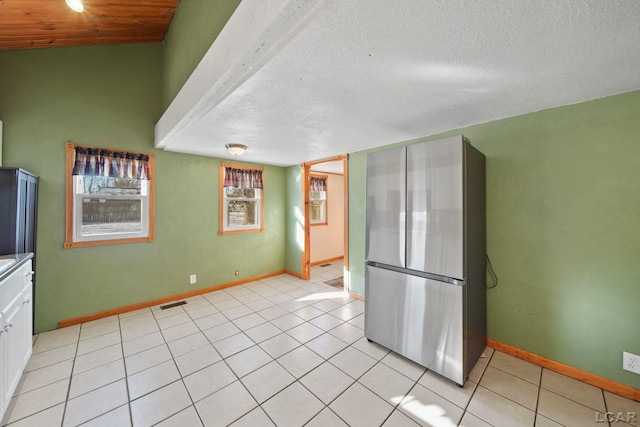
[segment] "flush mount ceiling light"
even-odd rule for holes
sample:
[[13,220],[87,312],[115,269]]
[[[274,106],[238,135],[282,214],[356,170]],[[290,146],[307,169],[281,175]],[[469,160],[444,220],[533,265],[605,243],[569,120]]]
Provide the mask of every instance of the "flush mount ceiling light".
[[73,10],[77,12],[82,12],[84,11],[84,7],[82,1],[83,0],[65,0],[66,4]]
[[243,154],[247,147],[246,145],[238,144],[226,144],[225,146],[230,154],[238,156]]

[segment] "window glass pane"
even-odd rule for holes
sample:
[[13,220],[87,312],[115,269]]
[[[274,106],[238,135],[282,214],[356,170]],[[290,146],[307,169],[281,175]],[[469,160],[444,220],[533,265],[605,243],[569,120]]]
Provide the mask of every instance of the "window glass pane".
[[99,194],[122,195],[147,195],[147,185],[148,181],[128,178],[119,178],[92,176],[74,176],[77,181],[76,190],[76,194]]
[[312,222],[324,221],[324,211],[323,207],[324,203],[323,201],[313,200],[311,201],[310,202],[310,217]]
[[249,189],[241,188],[225,187],[227,198],[260,198],[260,189]]
[[325,205],[327,191],[310,191],[310,223],[326,223],[326,203]]
[[257,200],[229,200],[227,212],[228,216],[227,222],[230,227],[241,227],[251,225],[258,225],[258,208],[259,204]]
[[311,191],[310,194],[310,199],[313,200],[322,200],[326,199],[326,192],[324,191]]
[[85,236],[116,233],[138,233],[143,231],[142,212],[142,200],[138,199],[113,199],[97,197],[82,197],[82,215],[81,234]]

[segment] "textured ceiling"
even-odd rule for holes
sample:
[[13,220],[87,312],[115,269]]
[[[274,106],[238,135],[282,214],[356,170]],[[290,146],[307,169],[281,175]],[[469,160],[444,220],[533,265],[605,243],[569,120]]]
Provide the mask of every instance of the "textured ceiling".
[[[286,166],[335,156],[534,111],[640,89],[640,2],[633,0],[545,0],[534,1],[336,0],[316,1],[313,9],[303,0],[272,0],[271,14],[248,13],[262,0],[244,0],[201,64],[156,127],[156,146],[164,149],[227,158],[225,143],[242,143],[249,147],[241,160]],[[205,72],[214,60],[225,73]]]

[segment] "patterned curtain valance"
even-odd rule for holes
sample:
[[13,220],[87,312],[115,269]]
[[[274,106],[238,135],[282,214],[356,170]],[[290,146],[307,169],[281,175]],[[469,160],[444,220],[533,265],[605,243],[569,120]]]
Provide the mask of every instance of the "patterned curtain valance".
[[98,176],[120,178],[127,178],[145,180],[149,180],[149,156],[144,154],[125,152],[112,151],[98,148],[74,146],[75,154],[75,161],[72,175]]
[[323,177],[311,176],[310,179],[310,190],[313,191],[327,191],[327,178]]
[[248,189],[263,189],[263,181],[262,177],[263,171],[259,169],[243,169],[239,168],[225,167],[224,187],[230,187]]

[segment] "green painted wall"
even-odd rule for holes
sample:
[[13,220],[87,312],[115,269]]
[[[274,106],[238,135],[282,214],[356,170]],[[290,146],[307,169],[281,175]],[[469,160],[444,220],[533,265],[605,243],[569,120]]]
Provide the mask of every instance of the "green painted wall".
[[[40,175],[37,251],[36,332],[53,329],[61,320],[229,282],[235,280],[233,273],[238,267],[241,279],[274,272],[285,269],[285,168],[265,167],[265,233],[218,236],[218,159],[165,152],[153,149],[153,128],[161,113],[161,82],[162,48],[161,44],[145,44],[8,51],[0,52],[0,118],[4,123],[3,166],[19,166]],[[156,153],[156,242],[63,250],[65,198],[65,143],[67,139],[82,144]],[[188,285],[188,274],[197,274],[198,282],[195,286]],[[248,253],[261,255],[247,257]]]
[[302,275],[302,255],[304,248],[304,220],[303,216],[302,185],[302,171],[301,166],[291,166],[286,169],[286,191],[287,195],[286,210],[286,257],[285,266],[286,270]]
[[[461,129],[426,139],[462,133],[487,156],[487,249],[500,280],[499,287],[488,291],[488,333],[491,338],[639,389],[640,376],[622,370],[622,350],[640,354],[640,175],[640,91],[557,108]],[[353,292],[363,293],[364,233],[364,192],[365,152],[350,155],[349,171],[350,183],[350,267]]]
[[162,91],[162,102],[163,110],[167,108],[199,63],[239,4],[241,0],[180,0],[164,41]]

